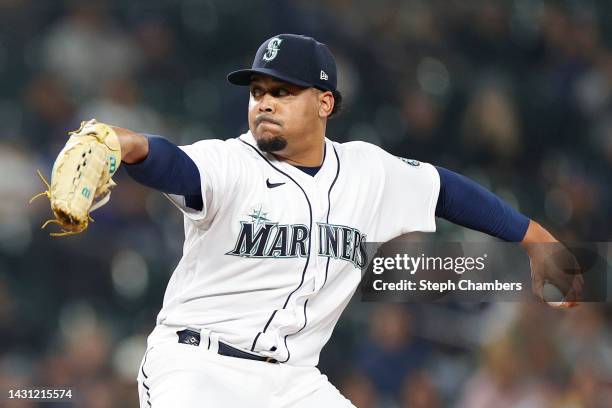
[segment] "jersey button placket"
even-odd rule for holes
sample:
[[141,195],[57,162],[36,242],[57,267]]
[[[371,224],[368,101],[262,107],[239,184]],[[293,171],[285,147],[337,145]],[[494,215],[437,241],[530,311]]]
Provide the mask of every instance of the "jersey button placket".
[[320,247],[321,243],[319,239],[319,223],[325,222],[325,219],[327,211],[325,198],[321,193],[317,181],[313,177],[312,183],[308,184],[310,188],[308,192],[313,208],[313,225],[311,233],[312,237],[312,254],[313,270],[312,268],[313,285],[312,289],[314,293],[318,292],[323,282],[325,273],[324,268],[325,266],[319,254]]

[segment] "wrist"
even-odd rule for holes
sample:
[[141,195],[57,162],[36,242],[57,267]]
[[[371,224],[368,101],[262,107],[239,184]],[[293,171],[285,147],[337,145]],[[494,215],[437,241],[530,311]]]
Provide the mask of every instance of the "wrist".
[[117,135],[121,146],[122,158],[122,162],[129,164],[135,164],[143,161],[148,156],[148,140],[145,135],[131,131],[127,129],[114,126],[111,126]]
[[536,244],[546,243],[555,243],[559,242],[551,233],[535,221],[531,220],[530,219],[528,228],[526,233],[523,239],[520,244],[524,248],[525,248],[529,254],[539,246]]

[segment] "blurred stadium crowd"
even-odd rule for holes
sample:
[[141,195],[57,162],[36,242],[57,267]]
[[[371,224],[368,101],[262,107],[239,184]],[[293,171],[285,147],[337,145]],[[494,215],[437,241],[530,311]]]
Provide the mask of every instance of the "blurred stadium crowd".
[[[179,0],[117,1],[0,0],[0,286],[0,388],[70,386],[75,394],[74,407],[136,407],[135,379],[148,332],[152,329],[166,283],[182,249],[182,222],[179,213],[158,193],[140,187],[121,172],[110,204],[93,214],[96,221],[84,235],[52,240],[37,228],[50,214],[44,199],[29,206],[26,201],[43,187],[34,172],[39,167],[47,176],[68,132],[90,117],[143,132],[161,134],[181,145],[200,139],[234,137],[246,129],[247,92],[224,83],[228,71],[249,65],[260,42],[274,34],[286,31],[311,35],[328,44],[338,59],[341,90],[345,96],[345,112],[331,123],[327,136],[336,141],[365,140],[378,144],[395,154],[431,162],[471,176],[568,241],[610,241],[612,222],[612,5],[611,1],[461,0],[309,0],[289,1]],[[612,407],[612,338],[610,306],[590,303],[564,314],[535,304],[402,305],[361,303],[356,295],[323,353],[319,368],[359,407],[466,407]],[[438,237],[450,240],[483,240],[487,237],[440,222]],[[0,397],[1,406],[38,406],[25,401],[8,401]]]

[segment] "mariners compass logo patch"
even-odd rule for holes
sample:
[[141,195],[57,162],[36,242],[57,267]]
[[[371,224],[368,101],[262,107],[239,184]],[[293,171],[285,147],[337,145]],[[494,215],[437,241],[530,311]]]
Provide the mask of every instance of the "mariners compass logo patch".
[[268,43],[267,46],[267,50],[262,59],[268,62],[273,60],[277,55],[280,49],[280,45],[282,41],[283,40],[277,37],[273,37]]
[[402,157],[397,156],[398,158],[407,164],[416,167],[420,166],[420,162],[418,160],[410,159],[409,159]]

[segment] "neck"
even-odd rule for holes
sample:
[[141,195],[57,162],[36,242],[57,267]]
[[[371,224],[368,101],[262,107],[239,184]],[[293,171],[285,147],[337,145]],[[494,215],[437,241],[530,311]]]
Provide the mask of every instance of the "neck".
[[299,140],[295,140],[291,143],[289,148],[274,153],[274,156],[279,160],[285,161],[289,164],[296,166],[312,167],[321,166],[324,159],[324,154],[326,127],[325,121],[321,121],[313,126],[310,132],[302,136]]
[[309,146],[286,155],[285,152],[274,153],[274,156],[278,159],[286,162],[289,164],[299,166],[312,167],[321,166],[324,158],[324,151],[325,141],[323,138],[309,145]]

